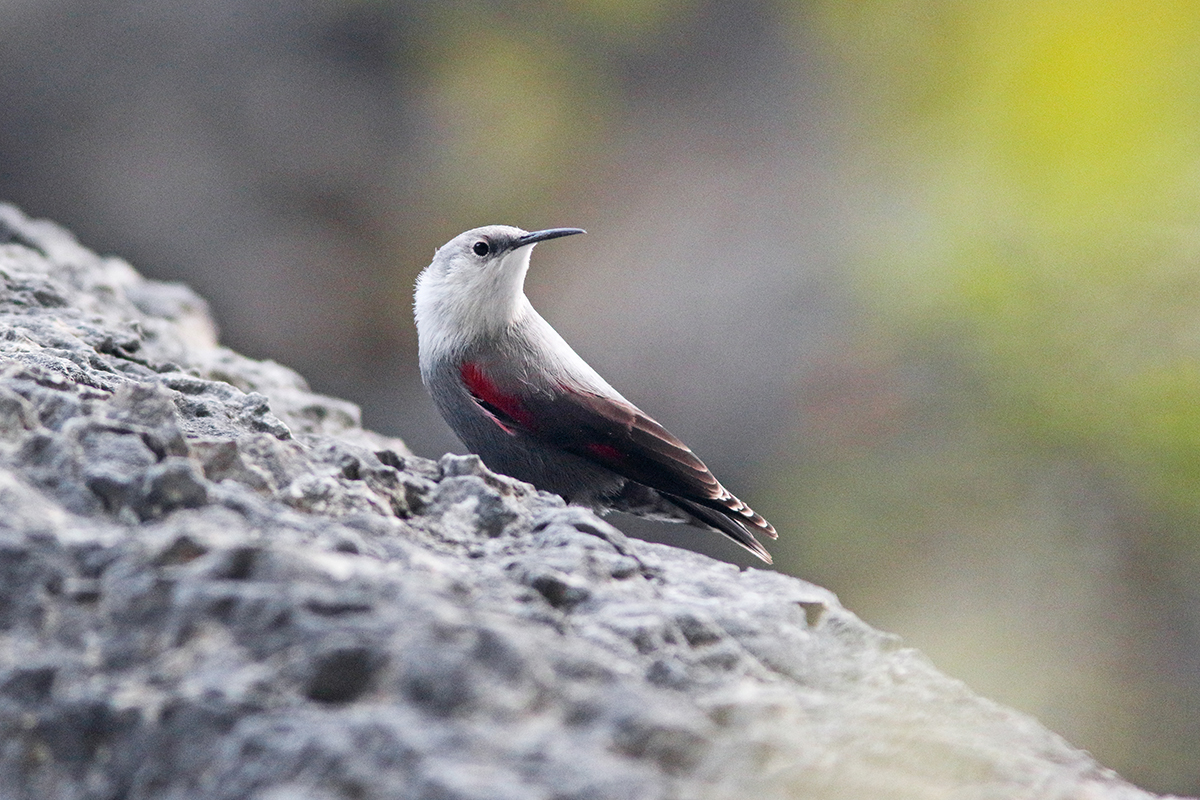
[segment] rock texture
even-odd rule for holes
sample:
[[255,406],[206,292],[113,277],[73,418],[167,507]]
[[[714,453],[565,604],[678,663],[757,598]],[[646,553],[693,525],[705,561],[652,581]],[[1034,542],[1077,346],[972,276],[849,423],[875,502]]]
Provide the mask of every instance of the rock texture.
[[739,569],[684,551],[630,540],[596,516],[487,470],[473,457],[417,458],[400,443],[360,429],[354,405],[312,394],[295,372],[220,348],[203,301],[182,286],[145,281],[125,262],[92,254],[57,227],[0,206],[0,797],[93,798],[556,800],[623,798],[1148,798],[1028,718],[978,697],[894,639],[865,625],[822,589],[773,572]]

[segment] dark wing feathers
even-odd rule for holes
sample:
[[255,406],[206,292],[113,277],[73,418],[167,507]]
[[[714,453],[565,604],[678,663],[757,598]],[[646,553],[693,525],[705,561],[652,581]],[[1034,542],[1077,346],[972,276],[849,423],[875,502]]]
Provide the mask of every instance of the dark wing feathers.
[[670,501],[699,520],[725,534],[769,563],[771,558],[750,532],[751,528],[773,539],[778,537],[773,526],[723,487],[698,457],[680,440],[651,418],[630,404],[585,391],[565,389],[560,393],[521,398],[536,423],[528,432],[567,451],[598,463],[627,478],[662,493]]
[[537,411],[539,425],[534,434],[550,439],[561,448],[597,462],[630,479],[664,492],[709,499],[718,497],[723,491],[714,476],[686,445],[634,406],[588,392],[565,391],[557,396],[539,395],[532,403],[548,406]]
[[511,434],[520,431],[566,451],[599,464],[628,479],[661,493],[664,498],[707,526],[712,526],[769,563],[772,559],[752,535],[750,528],[776,539],[776,529],[722,486],[699,458],[679,439],[631,404],[588,391],[561,386],[554,392],[513,393],[501,390],[478,364],[469,361],[462,363],[459,377],[477,404],[501,428]]

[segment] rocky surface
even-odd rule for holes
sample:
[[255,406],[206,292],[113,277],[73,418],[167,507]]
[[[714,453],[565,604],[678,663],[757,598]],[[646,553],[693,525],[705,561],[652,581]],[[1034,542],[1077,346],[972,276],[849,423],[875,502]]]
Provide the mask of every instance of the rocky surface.
[[592,514],[484,469],[475,457],[417,458],[399,442],[362,430],[352,404],[312,394],[295,372],[220,348],[203,301],[184,287],[145,281],[124,261],[93,255],[56,227],[0,206],[0,796],[7,798],[165,798],[531,800],[633,798],[1148,798],[1031,719],[980,698],[887,634],[870,629],[822,589],[773,572],[739,569],[689,552],[632,540]]

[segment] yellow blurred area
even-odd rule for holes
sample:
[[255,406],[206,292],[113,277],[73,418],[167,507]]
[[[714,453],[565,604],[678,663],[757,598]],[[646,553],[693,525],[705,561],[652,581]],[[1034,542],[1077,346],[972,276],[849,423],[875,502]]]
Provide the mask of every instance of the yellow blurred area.
[[1022,4],[1023,18],[1002,20],[985,46],[988,69],[969,115],[978,128],[971,136],[985,143],[995,129],[997,167],[1011,166],[1030,226],[1046,225],[1048,237],[1087,235],[1169,216],[1182,180],[1191,172],[1197,152],[1195,121],[1200,85],[1197,32],[1200,28],[1200,7],[1190,3],[1131,3]]
[[[989,3],[895,2],[827,5],[821,17],[848,72],[869,88],[855,99],[862,136],[877,152],[871,168],[896,171],[910,193],[904,214],[861,255],[863,294],[881,301],[881,313],[911,330],[968,330],[975,361],[1007,402],[1007,417],[1049,439],[1094,449],[1119,468],[1130,468],[1151,494],[1166,493],[1200,519],[1200,496],[1190,489],[1200,478],[1200,348],[1200,269],[1195,268],[1200,181],[1200,5],[1184,2],[1058,2]],[[915,86],[924,102],[908,102]]]

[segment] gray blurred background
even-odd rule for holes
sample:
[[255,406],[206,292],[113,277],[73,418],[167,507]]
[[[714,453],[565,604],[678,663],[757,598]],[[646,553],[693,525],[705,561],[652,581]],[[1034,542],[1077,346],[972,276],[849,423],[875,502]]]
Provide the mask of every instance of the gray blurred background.
[[[603,375],[697,450],[724,482],[780,527],[776,568],[828,586],[867,621],[895,632],[984,695],[1026,710],[1136,783],[1155,790],[1200,794],[1200,74],[1200,8],[1190,3],[877,1],[866,3],[700,0],[585,0],[509,2],[0,0],[0,198],[71,227],[88,247],[125,257],[151,277],[188,282],[209,300],[229,346],[298,368],[317,390],[359,402],[367,426],[403,438],[421,455],[460,450],[419,386],[410,287],[437,247],[462,230],[488,223],[587,227],[589,235],[538,247],[526,289],[537,307]],[[618,519],[624,529],[749,566],[749,558],[714,535]]]

